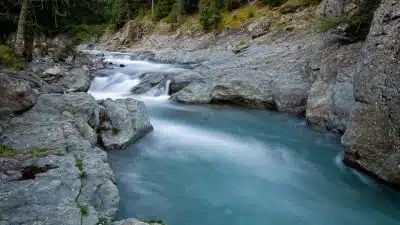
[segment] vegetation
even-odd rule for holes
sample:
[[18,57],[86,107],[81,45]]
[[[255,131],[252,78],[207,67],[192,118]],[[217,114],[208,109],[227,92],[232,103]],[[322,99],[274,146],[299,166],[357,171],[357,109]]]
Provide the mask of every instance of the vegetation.
[[111,131],[112,131],[112,135],[117,135],[120,131],[121,130],[115,127],[113,127]]
[[6,146],[0,145],[0,157],[8,157],[16,155],[16,151],[15,150],[10,148]]
[[12,50],[9,46],[0,44],[0,68],[2,67],[6,67],[18,69],[22,69],[22,67],[21,60],[16,56],[14,54]]
[[31,152],[33,156],[37,157],[40,156],[40,153],[47,152],[50,150],[46,148],[34,148]]
[[80,210],[81,215],[85,217],[87,217],[89,212],[88,206],[83,204],[78,203],[77,205]]
[[76,158],[76,162],[75,166],[77,167],[79,171],[83,171],[83,160],[78,158]]

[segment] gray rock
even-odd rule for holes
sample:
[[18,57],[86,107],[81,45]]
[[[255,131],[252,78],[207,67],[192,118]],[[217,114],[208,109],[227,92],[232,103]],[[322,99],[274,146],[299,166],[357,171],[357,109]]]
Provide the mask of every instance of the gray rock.
[[139,84],[132,88],[131,92],[134,94],[144,94],[149,92],[153,92],[152,94],[156,96],[160,95],[165,93],[165,90],[164,90],[172,75],[173,74],[165,73],[159,73],[154,72],[150,73],[147,73],[142,76],[143,78],[141,79]]
[[92,78],[90,74],[86,71],[83,69],[77,68],[70,71],[69,70],[70,75],[66,75],[58,82],[64,85],[68,93],[69,92],[86,92],[89,90]]
[[355,65],[358,58],[362,43],[357,43],[349,45],[335,45],[325,48],[319,56],[314,60],[314,74],[309,74],[312,85],[308,95],[306,115],[306,119],[311,125],[339,133],[344,133],[351,108],[355,102],[353,91],[353,77],[356,69]]
[[254,21],[247,26],[247,30],[249,33],[252,39],[257,38],[266,34],[267,34],[271,25],[271,23],[267,18],[261,17],[263,18],[260,18],[255,21]]
[[152,125],[150,123],[147,109],[143,102],[132,99],[119,99],[115,100],[107,99],[100,103],[104,107],[100,114],[100,135],[104,146],[108,149],[120,149],[125,147],[128,143],[133,142],[144,136],[153,129]]
[[[83,224],[96,225],[100,217],[113,218],[119,202],[118,191],[114,184],[114,177],[111,169],[106,160],[106,153],[98,148],[93,148],[90,140],[92,137],[86,135],[77,124],[86,124],[93,113],[96,102],[91,96],[84,93],[64,94],[45,94],[41,95],[36,106],[25,113],[11,119],[9,125],[0,136],[0,143],[13,149],[18,153],[25,153],[11,158],[0,158],[0,170],[5,173],[0,175],[0,219],[10,224]],[[40,148],[44,152],[38,155],[31,154],[32,150]],[[35,179],[28,179],[30,173]],[[19,172],[23,169],[30,172]],[[33,170],[27,170],[27,168],[36,168]],[[35,175],[32,171],[40,172]]]
[[326,18],[330,19],[335,18],[339,18],[345,16],[351,16],[355,15],[360,12],[368,1],[369,0],[323,0],[320,4],[318,8],[318,12],[317,12],[320,18]]
[[351,112],[346,132],[342,138],[342,142],[345,147],[344,163],[367,172],[395,186],[400,187],[400,168],[399,164],[400,160],[400,125],[400,94],[398,88],[400,84],[400,71],[399,42],[400,38],[399,25],[399,14],[400,2],[391,0],[383,0],[379,8],[376,12],[370,32],[363,46],[362,51],[354,84],[354,90],[356,102]]
[[0,72],[0,108],[6,107],[11,109],[12,111],[17,112],[26,110],[32,107],[36,102],[37,97],[33,90],[30,86],[28,82],[22,79],[17,79],[13,77],[9,76],[5,72]]

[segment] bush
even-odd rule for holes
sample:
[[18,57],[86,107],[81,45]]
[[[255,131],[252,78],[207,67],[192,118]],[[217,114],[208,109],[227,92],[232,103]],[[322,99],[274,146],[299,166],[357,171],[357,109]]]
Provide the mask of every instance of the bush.
[[74,25],[67,28],[69,30],[69,34],[73,36],[77,41],[77,42],[81,42],[99,39],[107,30],[109,25],[105,24],[95,25],[90,25],[82,24],[80,25]]
[[174,4],[174,0],[159,0],[156,5],[155,10],[155,17],[154,19],[158,21],[168,16],[170,13]]
[[199,15],[200,13],[199,19],[202,26],[205,31],[214,30],[212,29],[217,29],[219,24],[221,20],[221,16],[220,12],[216,6],[216,2],[213,0],[200,0],[200,10]]
[[18,59],[13,53],[12,49],[9,47],[5,45],[1,45],[0,43],[0,68],[3,67],[7,67],[19,69],[22,69],[22,65],[21,60]]
[[263,0],[264,4],[272,6],[277,6],[281,5],[287,1],[285,0]]

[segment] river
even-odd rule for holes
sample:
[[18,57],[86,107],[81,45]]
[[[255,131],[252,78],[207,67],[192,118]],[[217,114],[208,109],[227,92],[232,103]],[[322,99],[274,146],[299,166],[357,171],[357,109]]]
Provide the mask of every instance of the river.
[[[136,143],[121,151],[108,151],[108,158],[115,173],[121,199],[117,218],[122,219],[130,217],[163,219],[168,225],[241,225],[258,224],[281,225],[400,225],[400,194],[370,178],[343,165],[341,161],[343,149],[340,144],[340,137],[315,131],[307,127],[303,119],[265,110],[236,109],[231,107],[182,105],[169,102],[166,94],[155,97],[151,95],[133,96],[129,93],[131,88],[140,82],[140,75],[147,72],[179,72],[184,69],[180,66],[149,62],[129,54],[105,52],[106,61],[114,63],[115,68],[102,71],[93,81],[89,92],[98,99],[107,98],[123,98],[134,97],[144,101],[150,112],[150,118],[155,130]],[[167,86],[161,93],[167,93]]]

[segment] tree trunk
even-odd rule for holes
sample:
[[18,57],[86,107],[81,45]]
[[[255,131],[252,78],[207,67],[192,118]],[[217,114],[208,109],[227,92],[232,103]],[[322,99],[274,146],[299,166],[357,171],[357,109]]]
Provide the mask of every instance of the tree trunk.
[[154,13],[155,9],[154,11],[155,4],[155,0],[152,0],[151,4],[152,16],[153,20],[155,17],[155,11]]
[[23,0],[19,18],[17,32],[16,39],[14,45],[14,49],[16,54],[20,56],[22,56],[24,47],[23,41],[24,43],[24,28],[26,19],[26,15],[28,11],[29,0]]

